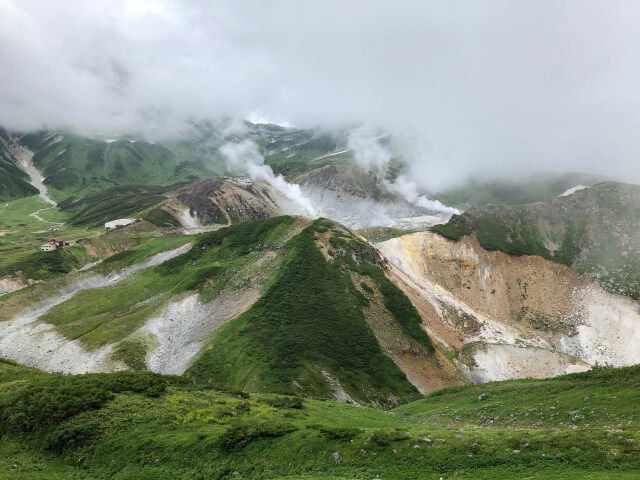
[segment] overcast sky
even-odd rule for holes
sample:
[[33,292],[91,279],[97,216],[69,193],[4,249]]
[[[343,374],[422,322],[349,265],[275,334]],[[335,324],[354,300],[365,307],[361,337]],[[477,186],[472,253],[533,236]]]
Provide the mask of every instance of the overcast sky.
[[121,133],[171,128],[186,119],[227,116],[269,120],[301,126],[364,123],[402,133],[414,140],[410,154],[421,174],[439,181],[480,169],[502,172],[510,168],[560,169],[598,172],[640,183],[640,1],[588,0],[416,1],[218,1],[118,0],[64,1],[0,0],[0,124],[9,129],[68,128],[85,132]]

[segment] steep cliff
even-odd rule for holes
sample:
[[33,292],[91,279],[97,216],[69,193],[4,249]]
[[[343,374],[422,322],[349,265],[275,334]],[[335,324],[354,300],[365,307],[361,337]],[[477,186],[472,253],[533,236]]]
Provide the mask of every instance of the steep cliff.
[[606,291],[596,282],[566,266],[532,255],[513,256],[499,251],[488,251],[481,246],[475,236],[465,236],[456,243],[430,231],[398,237],[376,245],[391,262],[388,268],[388,275],[408,293],[413,302],[420,306],[426,330],[446,348],[453,349],[461,367],[470,381],[485,381],[511,378],[542,377],[583,370],[595,364],[630,365],[640,362],[640,305],[631,298]]

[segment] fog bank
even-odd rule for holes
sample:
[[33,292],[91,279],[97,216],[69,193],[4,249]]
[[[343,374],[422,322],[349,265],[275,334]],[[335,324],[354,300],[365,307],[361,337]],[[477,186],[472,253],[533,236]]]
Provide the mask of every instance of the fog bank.
[[371,125],[410,139],[404,154],[411,164],[411,178],[431,188],[477,172],[499,173],[522,169],[587,171],[640,182],[640,135],[640,90],[637,86],[640,71],[640,3],[626,0],[450,1],[341,1],[305,2],[118,0],[69,1],[0,0],[0,125],[15,130],[68,128],[83,133],[160,133],[174,130],[191,119],[256,118],[301,126]]

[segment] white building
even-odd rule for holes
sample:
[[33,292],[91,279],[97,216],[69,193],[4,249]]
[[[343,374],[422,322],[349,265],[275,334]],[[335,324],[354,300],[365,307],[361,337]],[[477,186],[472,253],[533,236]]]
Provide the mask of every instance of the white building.
[[52,251],[57,249],[56,245],[54,244],[48,243],[50,244],[45,244],[41,246],[41,251]]
[[110,221],[106,223],[105,224],[105,229],[113,229],[123,227],[137,222],[137,219],[133,218],[125,218],[123,219],[119,219]]
[[232,177],[232,181],[240,185],[252,185],[252,180],[246,177],[242,176],[238,176],[236,177]]

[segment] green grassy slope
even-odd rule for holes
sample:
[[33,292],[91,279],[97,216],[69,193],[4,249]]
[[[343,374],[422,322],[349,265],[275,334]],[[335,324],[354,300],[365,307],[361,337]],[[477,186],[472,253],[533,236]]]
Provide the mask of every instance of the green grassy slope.
[[243,128],[229,128],[224,122],[217,124],[209,122],[202,122],[193,125],[179,137],[162,141],[163,145],[170,150],[187,165],[192,163],[205,165],[221,174],[226,171],[226,163],[224,157],[218,151],[221,146],[229,141],[238,142],[247,139],[254,141],[260,148],[264,155],[265,163],[273,168],[274,172],[290,180],[301,174],[328,164],[341,163],[351,158],[351,153],[341,154],[339,159],[333,158],[324,158],[327,154],[344,149],[346,142],[346,132],[333,132],[311,129],[285,128],[277,125],[244,123]]
[[[99,228],[73,225],[67,222],[64,226],[56,225],[56,231],[48,231],[44,228],[52,224],[41,222],[28,215],[37,209],[46,208],[39,213],[45,219],[56,222],[67,221],[70,215],[46,204],[38,195],[9,202],[7,206],[0,205],[0,278],[7,276],[19,278],[26,282],[28,279],[49,281],[67,274],[89,262],[96,261],[123,249],[130,249],[163,235],[166,241],[159,239],[154,243],[171,245],[171,240],[176,234],[157,228],[148,222],[141,222],[127,229],[105,233],[101,223]],[[70,247],[50,252],[41,252],[39,247],[54,237],[59,237],[70,243]]]
[[[40,221],[29,214],[40,209],[39,217],[50,222],[62,222],[68,218],[65,214],[48,204],[37,195],[10,201],[6,204],[0,204],[0,278],[5,276],[20,277],[24,280],[31,278],[37,280],[47,279],[70,272],[74,268],[89,260],[83,248],[77,246],[75,242],[89,233],[86,229],[79,229],[69,226],[62,227],[56,224],[57,231],[53,232],[45,229],[53,224]],[[54,237],[60,237],[74,245],[70,248],[63,251],[47,252],[40,252],[40,246]]]
[[[74,223],[92,221],[108,208],[122,215],[150,206],[139,202],[150,201],[147,193],[158,190],[158,186],[168,186],[196,181],[219,174],[240,173],[245,172],[227,172],[225,159],[218,150],[226,143],[250,139],[258,144],[265,156],[265,162],[289,179],[327,164],[340,163],[346,159],[326,159],[322,156],[344,146],[345,136],[321,131],[284,128],[273,125],[256,125],[248,123],[234,134],[227,133],[228,125],[203,122],[192,126],[174,137],[152,143],[127,137],[107,141],[65,133],[37,132],[20,135],[20,143],[34,152],[33,162],[45,177],[45,183],[51,197],[79,215],[80,205],[91,204],[91,209],[74,219]],[[9,152],[0,144],[0,200],[7,200],[37,193],[28,183],[26,175],[12,163]],[[143,198],[135,199],[137,193]]]
[[460,215],[454,215],[448,224],[431,229],[455,241],[464,234],[475,233],[481,245],[488,250],[498,250],[515,255],[539,255],[547,259],[570,266],[579,272],[588,274],[600,281],[604,289],[630,296],[636,299],[640,298],[640,240],[637,234],[640,223],[640,186],[609,182],[605,182],[577,192],[567,197],[560,197],[548,202],[513,206],[493,206],[471,208]]
[[[166,236],[149,240],[134,249],[124,251],[108,258],[93,270],[105,274],[143,262],[152,255],[189,242],[194,244],[191,251],[155,267],[141,271],[115,286],[83,291],[67,301],[51,309],[41,320],[57,326],[57,330],[70,339],[79,339],[87,348],[91,349],[122,340],[143,325],[145,321],[159,311],[170,301],[189,291],[198,292],[204,301],[209,301],[231,282],[235,280],[235,274],[267,252],[254,248],[256,244],[277,242],[288,230],[295,221],[292,217],[279,217],[258,222],[250,222],[204,235],[191,237],[182,235]],[[125,362],[132,368],[144,368],[144,351],[137,354],[126,355]],[[210,242],[217,242],[216,248],[206,248],[212,246]]]
[[[25,277],[48,280],[0,298],[1,318],[10,318],[22,307],[46,298],[68,283],[96,273],[105,275],[129,266],[140,264],[153,255],[189,242],[194,243],[191,250],[160,265],[137,272],[116,285],[82,291],[51,309],[40,318],[70,340],[79,340],[87,350],[115,343],[119,357],[132,369],[146,368],[144,361],[148,346],[134,342],[132,335],[150,318],[188,292],[197,292],[202,302],[209,302],[223,292],[228,296],[246,288],[258,289],[261,299],[244,314],[215,332],[189,370],[188,375],[202,383],[280,393],[303,393],[307,396],[333,398],[338,383],[356,402],[390,407],[417,397],[417,391],[383,350],[365,318],[365,311],[376,288],[397,329],[428,355],[434,352],[429,338],[421,328],[421,318],[404,294],[390,282],[376,265],[377,255],[371,247],[340,225],[323,219],[312,222],[301,218],[285,216],[239,223],[213,232],[192,236],[173,234],[154,238],[155,231],[138,231],[142,224],[87,240],[79,246],[54,252],[26,251],[0,266],[0,274],[21,268]],[[66,274],[86,262],[82,245],[95,254],[102,250],[119,251],[88,272]],[[131,241],[119,245],[118,240],[123,234]]]
[[[363,308],[369,301],[354,285],[350,272],[368,276],[374,280],[384,295],[386,306],[407,335],[432,349],[429,339],[419,326],[421,319],[406,297],[389,281],[375,264],[375,257],[370,247],[332,222],[320,218],[284,245],[283,262],[273,282],[258,302],[248,311],[213,334],[202,354],[186,373],[201,382],[227,385],[237,388],[280,393],[300,393],[320,397],[333,397],[332,386],[327,376],[335,378],[350,396],[360,402],[390,405],[415,397],[416,391],[404,375],[384,353],[365,320]],[[328,235],[330,261],[324,257],[318,244],[320,235]]]
[[524,380],[447,389],[390,412],[330,402],[269,395],[213,390],[178,377],[164,377],[143,372],[68,376],[50,375],[0,360],[0,466],[9,478],[39,478],[146,479],[165,478],[188,479],[294,479],[431,479],[435,478],[478,479],[524,478],[529,479],[634,479],[640,470],[638,407],[640,391],[638,367],[588,372],[545,380]]
[[[137,217],[142,216],[167,200],[162,194],[167,188],[149,185],[133,185],[129,184],[105,189],[98,192],[89,194],[78,199],[68,198],[58,204],[59,209],[70,216],[67,223],[71,225],[99,227],[103,225],[107,219]],[[170,222],[175,225],[180,223],[174,219]],[[154,221],[160,219],[153,217]]]
[[[25,251],[20,255],[12,255],[10,259],[0,261],[0,277],[12,275],[20,270],[26,279],[42,280],[71,272],[74,268],[78,268],[83,265],[83,260],[86,256],[82,247],[75,246],[63,249],[58,249],[52,252],[43,252],[39,250]],[[43,242],[49,239],[49,237],[44,237]]]
[[140,141],[119,140],[110,142],[67,134],[55,135],[41,132],[22,136],[20,141],[35,153],[33,160],[34,164],[45,176],[45,183],[53,199],[60,201],[71,196],[79,196],[100,191],[110,187],[131,184],[160,185],[170,185],[180,182],[195,181],[205,177],[212,172],[203,167],[197,169],[190,165],[181,165],[181,159],[176,157],[171,151],[161,145]]

